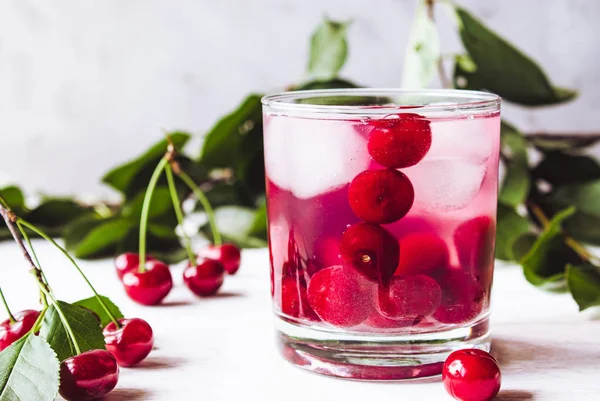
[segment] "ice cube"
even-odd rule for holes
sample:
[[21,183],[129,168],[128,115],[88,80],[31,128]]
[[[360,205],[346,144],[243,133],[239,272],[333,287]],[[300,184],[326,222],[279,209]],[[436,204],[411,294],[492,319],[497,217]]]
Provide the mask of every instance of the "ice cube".
[[412,167],[402,170],[410,179],[413,185],[415,194],[414,208],[427,210],[432,209],[446,211],[458,210],[466,207],[471,200],[476,197],[482,185],[486,172],[486,164],[459,158],[447,158],[434,160],[425,160]]
[[488,159],[492,154],[494,150],[494,145],[498,138],[499,125],[496,118],[469,118],[450,121],[437,121],[433,120],[431,124],[432,134],[432,142],[431,147],[424,160],[437,159],[441,157],[463,157],[472,159],[482,162]]
[[348,183],[359,173],[368,167],[370,160],[367,149],[366,138],[357,131],[349,121],[342,121],[309,119],[280,116],[271,116],[265,127],[265,165],[268,176],[277,186],[291,191],[299,198],[309,198],[332,190]]

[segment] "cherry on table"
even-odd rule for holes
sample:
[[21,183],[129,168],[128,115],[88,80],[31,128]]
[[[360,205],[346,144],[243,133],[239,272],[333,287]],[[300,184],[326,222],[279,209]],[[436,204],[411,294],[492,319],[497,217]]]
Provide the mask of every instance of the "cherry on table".
[[309,303],[320,319],[334,326],[341,327],[350,327],[358,325],[366,319],[373,310],[373,296],[375,284],[355,272],[353,268],[341,265],[337,265],[320,270],[310,279],[307,292]]
[[221,263],[212,259],[200,259],[195,266],[189,265],[184,271],[183,275],[184,281],[188,288],[195,294],[199,296],[210,296],[215,294],[223,284],[225,273],[225,269]]
[[[138,268],[139,264],[139,254],[135,253],[125,253],[118,256],[115,260],[115,266],[118,277],[122,280],[124,274],[128,271]],[[155,260],[155,258],[148,256],[145,260],[150,261]]]
[[347,265],[353,266],[357,271],[369,278],[375,280],[380,279],[386,283],[394,273],[398,265],[400,254],[400,249],[397,240],[384,228],[375,224],[361,222],[350,226],[342,235],[339,248],[343,262]]
[[35,310],[24,310],[14,314],[15,322],[13,323],[8,319],[0,323],[0,351],[2,351],[13,343],[21,338],[31,330],[36,321],[39,316],[40,312]]
[[132,318],[130,319],[118,319],[121,326],[119,329],[113,321],[105,327],[103,331],[107,349],[117,361],[120,366],[128,367],[138,364],[148,356],[152,349],[154,342],[154,338],[152,328],[145,320],[138,318]]
[[432,232],[424,232],[420,233],[409,234],[400,239],[399,243],[400,251],[400,257],[395,274],[400,275],[433,274],[436,270],[443,269],[448,264],[449,254],[445,241],[436,234]]
[[240,267],[241,253],[238,247],[232,244],[226,244],[219,245],[210,245],[202,249],[198,253],[199,258],[206,258],[216,260],[222,264],[228,274],[232,275],[236,273]]
[[356,216],[370,223],[383,224],[395,222],[407,214],[412,206],[414,199],[414,189],[408,177],[399,171],[387,169],[385,170],[370,170],[364,171],[356,176],[350,184],[348,190],[348,198],[350,206]]
[[429,121],[416,114],[408,113],[400,114],[395,118],[376,120],[375,128],[370,132],[368,143],[368,152],[375,161],[383,166],[390,168],[404,168],[412,166],[418,163],[424,157],[431,147],[432,137],[430,125]]
[[122,281],[127,295],[133,300],[142,305],[155,305],[159,303],[168,295],[172,288],[173,284],[171,273],[169,268],[166,264],[156,260],[151,260],[146,263],[146,269],[143,273],[136,269],[130,270],[125,273]]
[[116,360],[108,351],[96,349],[65,359],[60,366],[60,384],[59,391],[62,397],[69,401],[74,400],[87,400],[99,398],[105,395],[114,389],[117,384],[119,376],[119,368]]
[[441,302],[442,294],[440,287],[434,279],[424,275],[417,275],[413,276],[396,276],[392,278],[388,286],[380,286],[378,293],[378,308],[381,314],[389,319],[408,320],[417,320],[430,315],[437,309]]
[[490,353],[477,349],[464,349],[455,351],[449,355],[444,364],[442,372],[442,377],[445,389],[451,396],[460,401],[490,401],[498,394],[501,384],[501,374],[498,362]]

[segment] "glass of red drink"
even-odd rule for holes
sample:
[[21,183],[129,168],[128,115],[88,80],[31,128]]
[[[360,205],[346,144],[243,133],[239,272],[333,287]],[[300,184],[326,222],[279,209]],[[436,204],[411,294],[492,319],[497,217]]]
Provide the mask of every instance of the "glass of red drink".
[[455,349],[472,347],[488,350],[490,345],[489,311],[494,259],[500,128],[500,98],[490,93],[453,90],[394,90],[346,89],[288,92],[263,98],[265,159],[272,295],[279,341],[283,356],[294,364],[319,373],[355,379],[394,380],[440,375],[444,358]]

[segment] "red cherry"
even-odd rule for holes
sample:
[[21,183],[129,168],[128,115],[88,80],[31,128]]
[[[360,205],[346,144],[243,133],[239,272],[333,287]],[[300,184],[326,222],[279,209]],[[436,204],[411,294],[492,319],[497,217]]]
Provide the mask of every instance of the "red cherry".
[[483,274],[486,275],[492,275],[495,239],[495,227],[494,220],[488,216],[479,216],[463,223],[454,231],[454,240],[461,266],[470,271],[476,276]]
[[430,274],[441,268],[447,266],[449,258],[449,251],[444,241],[434,233],[425,233],[418,233],[410,234],[400,239],[400,256],[399,263],[395,272],[396,275],[405,275]]
[[31,330],[36,321],[39,316],[40,312],[35,310],[24,310],[14,314],[15,323],[11,323],[9,319],[6,320],[0,324],[0,351],[2,351],[13,343],[21,338]]
[[[135,269],[139,266],[139,254],[135,253],[125,253],[118,256],[115,260],[115,266],[117,273],[118,277],[122,280],[123,276],[127,271]],[[156,260],[156,259],[148,255],[146,259],[148,261]]]
[[363,172],[356,176],[350,184],[348,190],[348,198],[350,206],[356,215],[367,222],[381,224],[394,222],[406,215],[412,206],[414,199],[414,191],[411,183],[407,176],[400,172],[395,170],[369,170]]
[[232,244],[224,244],[220,245],[211,245],[201,250],[197,255],[201,258],[206,258],[215,260],[221,263],[227,272],[227,273],[232,275],[236,273],[240,266],[241,254],[239,248]]
[[141,272],[137,269],[127,271],[124,275],[122,281],[127,295],[133,300],[142,305],[155,305],[161,302],[169,293],[173,285],[171,273],[168,265],[156,260],[146,262],[146,271]]
[[304,317],[314,321],[320,320],[308,303],[307,295],[305,286],[297,280],[291,277],[283,277],[281,285],[281,309],[282,313],[292,317]]
[[356,268],[362,274],[371,279],[376,280],[380,278],[386,283],[393,274],[398,265],[400,252],[398,241],[385,229],[378,225],[363,222],[351,226],[343,233],[340,243],[340,252],[342,259],[346,265],[350,265]]
[[310,279],[308,287],[308,297],[309,303],[320,319],[332,325],[340,327],[350,327],[358,325],[367,318],[373,309],[373,291],[374,285],[359,275],[351,268],[343,266],[332,266],[319,271]]
[[497,361],[490,353],[477,349],[464,349],[452,352],[445,361],[442,372],[442,377],[445,389],[451,396],[460,401],[490,401],[498,394],[501,384],[501,374],[499,365]]
[[119,329],[113,321],[107,325],[103,331],[107,349],[117,361],[119,365],[127,367],[138,364],[148,356],[152,349],[154,342],[153,332],[151,327],[145,320],[136,318],[130,319],[119,319],[121,326]]
[[381,314],[389,319],[410,320],[420,319],[431,314],[439,307],[442,295],[440,287],[434,279],[424,275],[417,275],[404,277],[399,276],[393,277],[388,287],[379,287],[378,300],[378,307]]
[[432,137],[430,125],[429,121],[415,114],[399,114],[398,118],[377,120],[381,122],[371,131],[368,142],[368,151],[372,158],[378,163],[386,167],[393,168],[403,168],[415,165],[424,157],[431,147]]
[[316,242],[314,246],[313,256],[312,260],[316,262],[316,266],[310,268],[314,271],[308,273],[311,275],[318,270],[323,267],[338,265],[341,263],[340,254],[340,249],[339,236],[334,237],[327,237]]
[[435,319],[442,323],[454,324],[467,322],[477,317],[482,310],[485,299],[485,291],[480,284],[476,282],[470,274],[462,270],[455,268],[449,268],[437,279],[442,289],[442,300],[440,305],[433,315]]
[[184,282],[192,292],[198,296],[210,296],[215,294],[224,283],[225,269],[221,263],[212,259],[205,259],[203,260],[199,260],[197,266],[189,266],[185,269],[183,274]]
[[62,397],[69,401],[74,400],[89,400],[99,398],[105,395],[115,388],[119,377],[119,368],[116,360],[108,351],[104,350],[94,349],[66,359],[60,364],[60,386],[59,391]]

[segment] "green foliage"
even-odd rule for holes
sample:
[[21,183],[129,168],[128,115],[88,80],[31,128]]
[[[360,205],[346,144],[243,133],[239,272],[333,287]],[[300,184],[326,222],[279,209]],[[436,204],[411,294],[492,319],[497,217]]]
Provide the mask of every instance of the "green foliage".
[[[100,319],[100,324],[103,328],[107,325],[112,321],[110,317],[95,296],[94,296],[72,303],[76,306],[82,307],[95,313]],[[116,319],[120,319],[124,318],[124,316],[117,305],[114,304],[109,298],[104,296],[100,296],[104,303],[111,313]]]
[[569,289],[578,305],[581,311],[591,307],[596,306],[600,306],[600,270],[597,265],[588,262],[580,265],[568,265],[566,272],[567,284]]
[[[90,312],[78,306],[72,305],[62,301],[58,301],[59,305],[74,333],[76,341],[82,352],[94,349],[105,349],[105,344],[104,339],[100,325],[95,316]],[[42,326],[40,330],[40,335],[44,337],[57,356],[60,362],[76,354],[68,336],[67,331],[64,326],[57,311],[54,306],[50,306],[44,318]]]
[[456,6],[456,13],[459,23],[459,33],[465,48],[476,67],[474,71],[469,72],[463,68],[463,64],[458,64],[455,73],[455,82],[460,88],[475,89],[486,89],[501,96],[506,100],[528,106],[540,106],[560,103],[573,99],[576,95],[576,91],[553,86],[541,68],[531,59],[487,27],[480,21],[463,8]]
[[52,349],[44,339],[32,334],[27,334],[0,353],[0,401],[25,401],[29,400],[52,401],[57,397],[59,383],[59,361]]
[[346,32],[350,22],[341,22],[325,19],[317,28],[311,39],[310,45],[310,52],[307,72],[312,78],[320,80],[330,80],[336,78],[339,72],[345,63],[347,56],[348,47],[346,37]]

